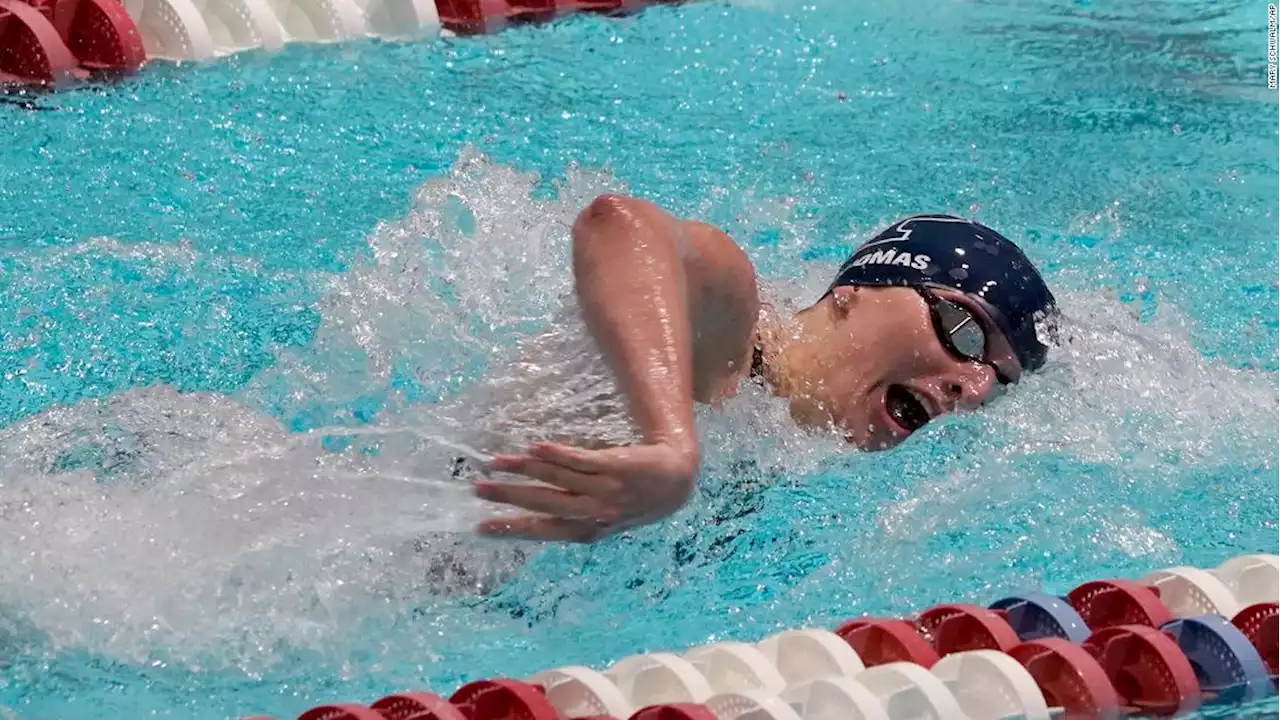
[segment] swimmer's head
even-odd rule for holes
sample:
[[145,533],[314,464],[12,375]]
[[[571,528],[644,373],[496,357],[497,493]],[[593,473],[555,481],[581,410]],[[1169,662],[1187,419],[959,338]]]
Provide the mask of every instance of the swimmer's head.
[[905,218],[854,250],[821,300],[798,315],[799,333],[778,358],[783,369],[780,385],[797,419],[807,424],[836,424],[858,445],[871,449],[891,447],[940,414],[979,407],[1006,385],[1043,366],[1048,351],[1037,332],[1037,323],[1055,313],[1055,299],[1038,272],[1018,247],[993,230],[975,222],[945,215],[924,215]]

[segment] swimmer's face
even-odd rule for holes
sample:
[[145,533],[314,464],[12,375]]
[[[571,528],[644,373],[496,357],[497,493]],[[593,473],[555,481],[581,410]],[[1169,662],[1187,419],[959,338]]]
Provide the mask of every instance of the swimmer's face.
[[952,305],[941,308],[944,329],[958,317],[972,316],[986,334],[985,363],[964,358],[944,344],[924,295],[911,288],[865,288],[840,287],[821,301],[831,305],[820,309],[829,321],[827,336],[808,353],[799,374],[804,380],[791,395],[792,414],[806,424],[836,424],[852,443],[866,449],[884,449],[896,445],[933,418],[952,411],[976,409],[1001,389],[1000,376],[1015,382],[1023,371],[1011,347],[982,308],[962,293],[943,288],[929,290],[933,297]]

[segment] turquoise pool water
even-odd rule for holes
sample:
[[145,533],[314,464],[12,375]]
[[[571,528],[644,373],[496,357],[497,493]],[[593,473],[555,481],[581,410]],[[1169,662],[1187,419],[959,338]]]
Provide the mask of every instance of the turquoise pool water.
[[[873,613],[904,614],[941,600],[989,601],[1019,587],[1064,591],[1084,580],[1278,549],[1277,98],[1265,88],[1265,7],[1253,2],[893,2],[747,0],[658,7],[625,19],[585,17],[493,37],[398,45],[374,41],[243,55],[200,66],[155,66],[122,83],[0,104],[0,586],[0,718],[291,716],[319,702],[425,687],[445,692],[466,680],[697,644]],[[1022,243],[1049,275],[1072,319],[1071,340],[1047,371],[983,413],[941,421],[890,454],[854,455],[790,428],[774,403],[749,394],[703,423],[708,455],[698,498],[673,519],[597,546],[530,549],[525,563],[459,535],[483,510],[440,475],[435,437],[453,436],[445,419],[484,416],[466,392],[505,369],[489,357],[546,327],[566,286],[564,225],[596,191],[625,188],[727,227],[782,291],[807,300],[859,237],[897,216],[931,209],[972,213]],[[303,430],[367,424],[418,427],[419,439],[312,439]]]

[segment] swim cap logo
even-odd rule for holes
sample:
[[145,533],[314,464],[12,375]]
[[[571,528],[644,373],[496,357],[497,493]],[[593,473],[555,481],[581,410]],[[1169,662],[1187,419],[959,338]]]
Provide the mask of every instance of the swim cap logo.
[[868,265],[894,265],[908,267],[923,272],[929,268],[932,258],[928,255],[922,253],[900,252],[893,249],[884,249],[865,252],[874,247],[889,244],[902,243],[908,241],[914,230],[911,225],[922,222],[939,222],[969,224],[969,220],[943,215],[922,215],[905,219],[892,228],[899,235],[888,237],[883,237],[866,243],[860,247],[857,254],[841,267],[840,273],[852,267],[862,267]]

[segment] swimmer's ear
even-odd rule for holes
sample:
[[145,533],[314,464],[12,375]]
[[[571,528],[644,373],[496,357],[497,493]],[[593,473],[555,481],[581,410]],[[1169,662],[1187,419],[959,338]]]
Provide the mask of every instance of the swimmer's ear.
[[858,292],[858,288],[854,286],[838,286],[831,291],[832,301],[832,306],[837,316],[842,318],[847,315],[859,299]]

